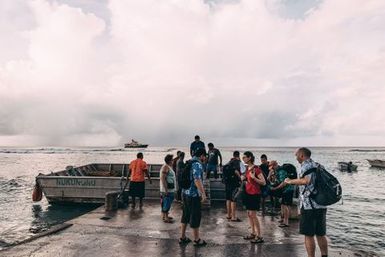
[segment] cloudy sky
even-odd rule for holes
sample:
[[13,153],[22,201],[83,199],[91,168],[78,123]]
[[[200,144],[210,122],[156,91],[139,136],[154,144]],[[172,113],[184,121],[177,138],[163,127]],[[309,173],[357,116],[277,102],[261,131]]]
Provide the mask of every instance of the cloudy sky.
[[0,145],[117,146],[132,138],[154,145],[183,145],[189,143],[197,133],[206,141],[214,141],[218,145],[294,146],[302,145],[337,146],[385,146],[385,0],[379,0],[189,0],[99,0],[0,0]]

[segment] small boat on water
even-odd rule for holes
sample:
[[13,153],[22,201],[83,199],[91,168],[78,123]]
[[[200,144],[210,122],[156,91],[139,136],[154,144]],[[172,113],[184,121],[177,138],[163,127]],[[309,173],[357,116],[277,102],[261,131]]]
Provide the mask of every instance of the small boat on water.
[[[51,174],[39,174],[36,178],[36,182],[43,192],[49,203],[104,203],[106,193],[113,191],[120,191],[123,189],[126,182],[128,164],[121,164],[104,163],[100,164],[90,164],[77,167],[67,166],[65,170],[49,173]],[[151,186],[146,179],[146,195],[150,198],[155,196],[159,199],[159,171],[162,165],[153,164],[149,164],[148,167],[151,175],[155,181]]]
[[[122,192],[124,188],[128,171],[129,164],[107,163],[94,163],[76,167],[68,166],[63,170],[56,172],[52,172],[48,174],[39,174],[36,178],[36,187],[42,192],[50,204],[61,203],[105,203],[106,193],[113,191]],[[147,164],[151,179],[151,184],[146,178],[145,183],[145,199],[159,199],[159,187],[160,183],[159,174],[162,164]],[[204,185],[209,201],[225,201],[225,189],[221,179],[212,179],[210,180],[204,180]],[[32,200],[39,201],[42,197],[36,193]]]
[[385,168],[385,161],[383,160],[379,160],[377,159],[373,160],[367,159],[367,160],[372,167]]
[[132,139],[130,143],[127,143],[123,146],[126,148],[147,148],[148,146],[148,144],[142,144],[137,141],[136,141]]
[[359,167],[351,162],[338,162],[338,167],[340,171],[344,171],[348,172],[357,171],[357,167]]

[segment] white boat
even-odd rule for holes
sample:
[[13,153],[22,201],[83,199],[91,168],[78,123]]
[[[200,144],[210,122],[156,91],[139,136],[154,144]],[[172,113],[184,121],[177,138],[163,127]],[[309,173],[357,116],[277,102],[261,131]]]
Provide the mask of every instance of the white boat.
[[[90,164],[77,167],[67,166],[65,170],[49,173],[51,174],[40,174],[36,177],[36,181],[49,203],[104,203],[106,192],[117,191],[121,192],[126,182],[128,164],[123,164],[103,163],[101,164]],[[152,183],[150,184],[146,178],[145,183],[145,199],[159,199],[159,172],[162,164],[148,164]],[[204,184],[209,201],[225,201],[225,189],[221,179],[205,179]]]
[[[48,174],[40,174],[36,177],[36,181],[42,190],[49,203],[61,203],[65,202],[72,203],[104,203],[105,199],[105,193],[113,191],[121,191],[126,182],[128,164],[90,164],[78,167],[68,166],[65,170]],[[151,177],[152,177],[152,184],[149,184],[147,179],[146,182],[146,198],[159,198],[159,172],[161,165],[153,164],[148,165]]]
[[377,160],[379,159],[373,160],[367,159],[367,160],[372,167],[385,168],[385,161],[383,160]]
[[357,167],[359,167],[351,162],[338,162],[338,166],[339,170],[344,171],[351,172],[353,171],[357,171]]

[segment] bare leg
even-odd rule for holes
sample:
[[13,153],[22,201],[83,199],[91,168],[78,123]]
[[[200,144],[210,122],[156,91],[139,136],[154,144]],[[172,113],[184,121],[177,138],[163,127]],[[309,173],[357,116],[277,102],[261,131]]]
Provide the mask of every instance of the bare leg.
[[305,245],[308,256],[309,257],[315,257],[315,243],[314,236],[305,236]]
[[183,240],[186,236],[186,232],[187,224],[181,223],[181,237]]
[[228,200],[226,202],[227,216],[228,219],[229,217],[232,218],[231,211],[231,202],[232,201]]
[[231,209],[231,216],[233,220],[236,220],[237,219],[236,212],[236,202],[232,202],[230,203]]
[[139,198],[140,204],[139,202],[139,207],[142,208],[143,206],[143,198]]
[[251,233],[255,235],[256,233],[254,223],[252,216],[252,211],[247,211],[249,222],[252,232]]
[[199,228],[193,228],[192,231],[193,229],[193,233],[194,241],[196,241],[200,238],[199,235]]
[[132,196],[132,208],[134,209],[136,205],[136,201],[134,196]]
[[256,235],[259,237],[261,237],[261,232],[260,225],[258,219],[256,215],[256,211],[253,211],[253,222],[255,227]]
[[328,244],[326,236],[316,236],[319,248],[320,248],[321,254],[322,255],[328,255]]
[[290,211],[289,206],[285,205],[282,205],[283,211],[284,219],[283,223],[287,225],[289,224],[289,219]]

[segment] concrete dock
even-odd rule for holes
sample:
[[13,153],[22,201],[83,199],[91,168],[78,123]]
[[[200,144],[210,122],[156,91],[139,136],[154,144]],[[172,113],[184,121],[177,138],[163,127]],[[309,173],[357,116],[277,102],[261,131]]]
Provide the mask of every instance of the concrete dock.
[[[208,245],[204,247],[194,247],[192,243],[182,247],[178,244],[181,210],[180,203],[174,203],[170,216],[174,217],[175,222],[171,224],[165,223],[160,219],[160,207],[158,201],[146,202],[142,210],[121,209],[116,212],[105,213],[103,206],[93,211],[67,222],[73,225],[57,233],[42,237],[35,240],[0,251],[0,256],[117,256],[157,256],[161,257],[186,256],[207,256],[211,257],[220,256],[297,257],[305,257],[306,253],[303,243],[303,237],[298,234],[298,221],[292,221],[289,228],[278,228],[278,217],[266,216],[258,216],[261,223],[265,243],[256,245],[244,240],[243,236],[249,233],[246,211],[239,210],[239,216],[243,222],[228,222],[223,205],[214,205],[210,209],[202,211],[201,238],[207,241]],[[333,249],[332,243],[329,256],[349,257],[366,256],[341,249]],[[191,228],[187,229],[188,236],[192,239]],[[317,256],[321,256],[318,251]]]

